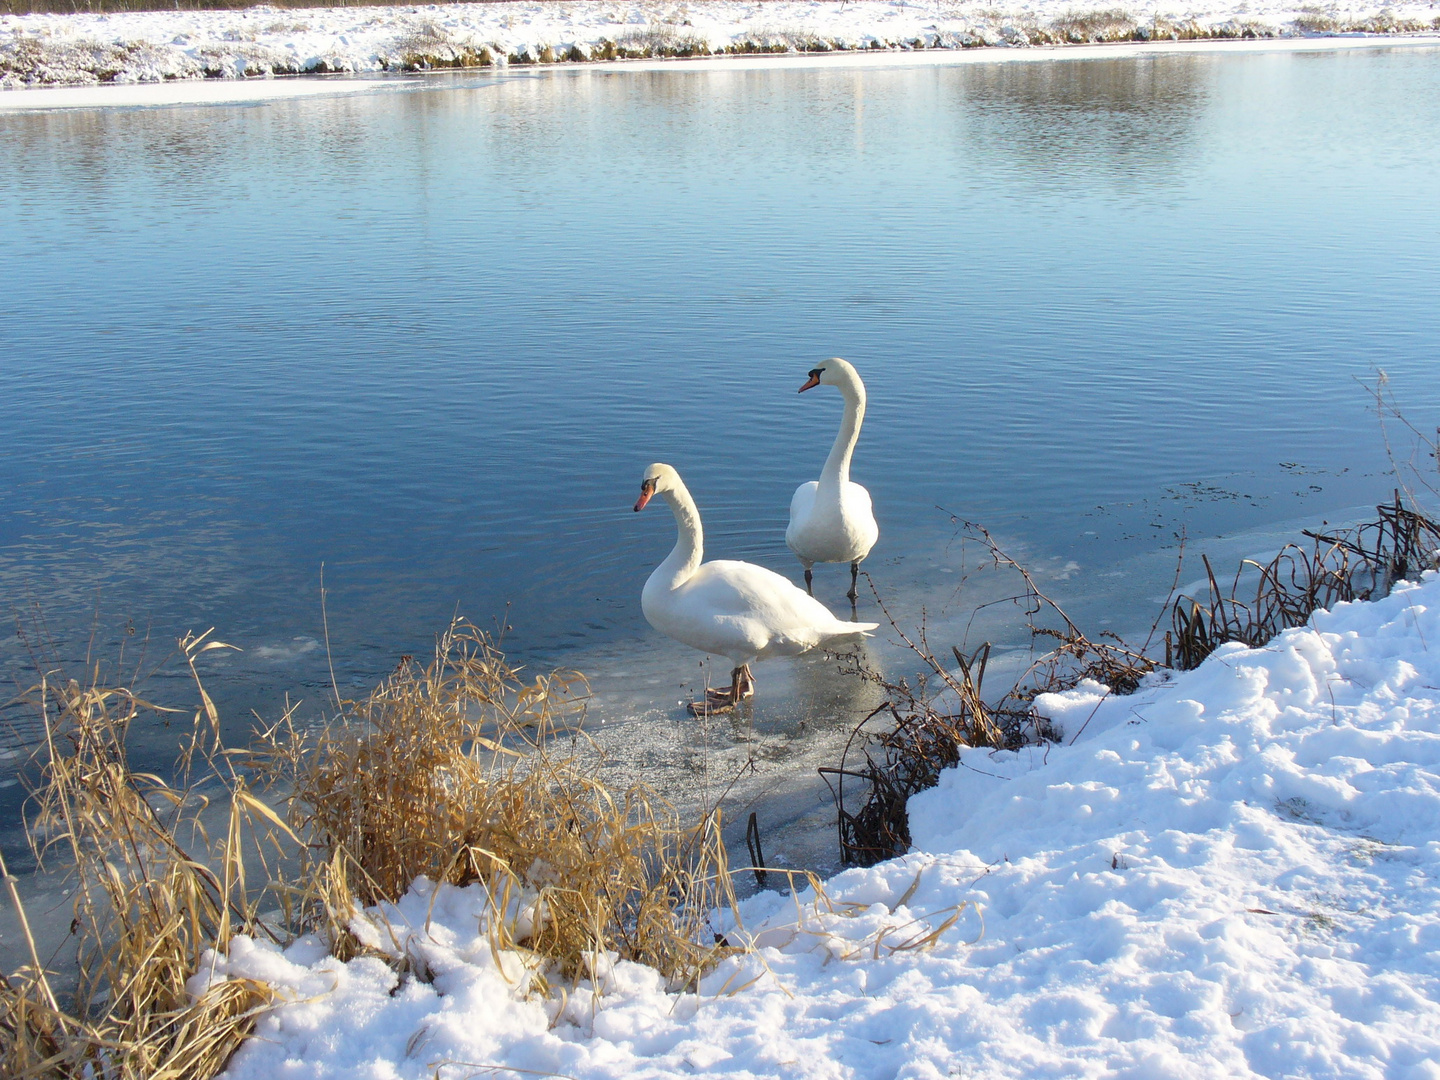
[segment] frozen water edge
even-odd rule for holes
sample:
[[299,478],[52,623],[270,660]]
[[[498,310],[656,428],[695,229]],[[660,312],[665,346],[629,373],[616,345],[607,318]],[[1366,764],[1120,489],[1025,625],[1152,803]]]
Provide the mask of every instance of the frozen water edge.
[[[624,60],[507,69],[513,75],[563,77],[588,72],[705,72],[792,68],[829,69],[917,67],[1107,59],[1201,52],[1225,54],[1286,53],[1387,48],[1440,47],[1440,35],[1367,35],[1338,37],[1237,40],[1220,39],[1007,48],[859,51]],[[114,83],[21,89],[0,93],[0,114],[47,110],[235,104],[391,90],[414,90],[418,84],[413,77],[364,78],[351,75],[258,76],[241,79],[179,79],[162,82]],[[485,71],[486,81],[503,76],[506,67]],[[445,75],[465,74],[446,70]]]
[[0,93],[0,113],[65,109],[158,107],[180,105],[236,104],[357,93],[395,86],[395,80],[324,77],[282,77],[247,80],[217,80],[95,85],[21,90],[10,93]]
[[281,951],[242,939],[211,975],[267,978],[289,1002],[271,1011],[230,1064],[228,1077],[435,1077],[451,1062],[489,1070],[620,1079],[685,1075],[890,1078],[1081,1076],[1440,1078],[1440,645],[1440,574],[1374,603],[1341,604],[1258,649],[1226,645],[1195,671],[1154,679],[1131,697],[1110,697],[1096,684],[1039,701],[1066,733],[1060,744],[1018,752],[974,751],[910,804],[915,850],[903,858],[831,878],[828,903],[763,892],[740,905],[743,927],[719,913],[715,928],[759,951],[727,959],[691,993],[669,991],[652,970],[599,957],[597,976],[560,1003],[520,994],[519,957],[493,951],[481,892],[419,883],[399,903],[371,911],[357,928],[430,975],[401,977],[373,957],[340,964],[309,940]]

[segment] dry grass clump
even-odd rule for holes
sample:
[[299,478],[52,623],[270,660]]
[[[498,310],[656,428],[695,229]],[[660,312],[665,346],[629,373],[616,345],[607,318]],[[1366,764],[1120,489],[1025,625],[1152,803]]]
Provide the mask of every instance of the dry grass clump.
[[1341,24],[1335,11],[1316,7],[1301,8],[1294,22],[1295,27],[1303,34],[1331,34],[1339,32]]
[[[407,656],[373,694],[340,704],[338,714],[306,729],[291,710],[247,752],[225,749],[218,715],[196,665],[204,652],[228,647],[203,635],[179,643],[199,698],[172,782],[131,768],[125,740],[138,725],[175,716],[125,688],[106,686],[97,666],[84,683],[47,673],[31,694],[45,737],[27,825],[41,863],[61,864],[73,878],[79,982],[73,994],[59,994],[30,936],[29,964],[0,982],[0,1076],[135,1080],[203,1077],[217,1073],[272,998],[268,987],[246,979],[206,979],[206,953],[224,957],[235,934],[284,941],[318,932],[341,959],[366,951],[408,971],[406,958],[366,947],[354,929],[365,905],[397,900],[419,875],[455,885],[482,884],[491,901],[487,927],[496,948],[514,950],[529,968],[531,989],[592,974],[593,959],[609,954],[651,965],[686,987],[732,947],[718,942],[708,920],[717,906],[734,904],[717,810],[691,825],[642,786],[614,794],[599,777],[600,761],[563,722],[583,703],[583,680],[569,672],[524,680],[482,631],[458,621],[439,639],[433,660],[423,668]],[[279,793],[279,813],[255,794],[252,779]],[[0,863],[11,901],[26,925],[17,890]]]
[[[1157,16],[1145,23],[1122,9],[1098,9],[1067,12],[1044,26],[1027,22],[1018,29],[1025,42],[1032,45],[1059,44],[1115,43],[1129,41],[1275,38],[1283,33],[1280,27],[1254,19],[1233,19],[1205,26],[1193,19],[1178,21],[1166,16]],[[1398,32],[1398,24],[1395,30],[1375,30],[1372,32]],[[1297,19],[1297,29],[1306,30]]]
[[1369,34],[1403,34],[1431,32],[1440,28],[1440,16],[1428,22],[1422,20],[1397,18],[1388,8],[1360,18],[1344,18],[1333,8],[1308,7],[1300,9],[1300,14],[1292,21],[1296,30],[1305,35],[1322,35],[1360,33]]
[[1051,29],[1061,41],[1069,43],[1094,43],[1127,41],[1135,39],[1139,23],[1133,16],[1121,9],[1066,12],[1051,23]]
[[1384,9],[1374,15],[1359,19],[1352,19],[1341,22],[1338,31],[1343,33],[1392,34],[1420,33],[1440,29],[1440,16],[1428,22],[1421,20],[1397,18],[1390,10]]
[[[905,679],[893,683],[876,672],[861,669],[860,675],[882,686],[888,698],[856,727],[846,745],[839,767],[820,768],[836,803],[839,841],[843,863],[868,866],[906,851],[910,842],[906,805],[910,796],[937,784],[940,772],[958,763],[962,748],[978,745],[1003,746],[1014,741],[1030,714],[1001,704],[990,706],[981,695],[989,646],[968,657],[955,650],[959,671],[947,672],[924,643],[904,639],[930,667],[930,673],[918,675],[913,685]],[[863,803],[853,813],[846,804],[845,780],[863,784]],[[931,677],[944,686],[945,706],[930,691]],[[877,720],[894,725],[875,732],[869,725]],[[852,754],[863,758],[862,764],[850,765]]]
[[445,27],[432,21],[422,21],[395,41],[383,62],[387,70],[417,71],[437,69],[483,67],[493,65],[496,56],[490,47],[454,37]]
[[[968,655],[952,646],[953,670],[932,651],[923,626],[914,638],[906,633],[880,603],[894,631],[923,668],[913,683],[903,678],[895,682],[873,670],[861,669],[858,674],[882,687],[887,699],[853,731],[838,768],[822,769],[836,802],[842,860],[867,866],[905,851],[910,843],[906,805],[910,796],[935,785],[942,771],[958,763],[963,749],[974,747],[1008,749],[1056,737],[1047,720],[1036,712],[1032,703],[1037,694],[1071,688],[1083,679],[1093,679],[1127,694],[1157,665],[1142,648],[1133,647],[1109,631],[1091,640],[1061,606],[1043,592],[1029,571],[1002,550],[984,527],[965,522],[966,536],[983,544],[994,566],[1015,572],[1022,585],[1020,593],[1001,602],[1019,604],[1033,639],[1046,644],[999,700],[987,700],[982,689],[991,650],[987,642]],[[863,802],[854,813],[846,807],[844,785],[846,778],[862,783]],[[894,725],[877,732],[868,726],[878,718]],[[856,754],[864,761],[851,768],[849,761]]]
[[28,34],[18,34],[0,42],[0,80],[46,85],[85,82],[91,83],[113,81],[135,64],[159,62],[168,75],[176,69],[160,51],[149,45],[88,39],[60,41]]
[[[753,26],[746,29],[742,37],[724,48],[724,52],[737,55],[764,54],[780,54],[792,52],[807,52],[822,53],[836,51],[847,51],[859,45],[840,38],[827,38],[805,27],[783,27]],[[876,43],[874,39],[869,40],[878,47],[890,47]]]
[[[1037,584],[1029,571],[1004,552],[981,526],[966,523],[966,535],[984,544],[994,565],[1016,572],[1024,587],[1007,601],[1020,604],[1033,641],[1047,645],[997,701],[988,702],[981,691],[990,651],[988,643],[968,656],[953,648],[954,670],[935,656],[922,630],[912,639],[891,619],[892,629],[919,660],[922,671],[915,681],[892,681],[872,670],[858,673],[883,688],[887,700],[855,728],[838,768],[822,769],[836,801],[842,859],[866,865],[903,853],[910,843],[905,805],[910,796],[935,784],[941,771],[958,763],[963,750],[970,747],[1010,748],[1059,737],[1032,705],[1038,694],[1066,690],[1089,678],[1118,694],[1134,693],[1146,675],[1163,665],[1151,652],[1160,620],[1168,615],[1173,626],[1164,636],[1163,666],[1188,671],[1221,644],[1234,641],[1258,648],[1287,628],[1304,625],[1315,611],[1342,601],[1382,598],[1395,583],[1440,565],[1440,524],[1406,505],[1397,490],[1393,503],[1377,507],[1378,519],[1338,535],[1306,533],[1313,546],[1287,545],[1269,561],[1244,560],[1228,587],[1221,587],[1208,559],[1202,556],[1210,593],[1204,601],[1172,592],[1144,643],[1136,646],[1107,631],[1093,640]],[[1405,424],[1424,449],[1415,454],[1440,463],[1440,432],[1433,441]],[[859,781],[863,795],[860,807],[852,812],[846,805],[845,780]],[[1383,392],[1383,381],[1375,391],[1383,414],[1405,421]],[[1420,483],[1434,491],[1422,468],[1411,469]],[[1183,561],[1183,545],[1175,572],[1178,585]],[[877,731],[869,725],[878,720],[893,725]]]
[[600,60],[706,56],[712,53],[708,41],[671,23],[655,23],[644,28],[630,31],[612,40],[603,41],[587,58]]
[[1148,30],[1148,40],[1202,40],[1210,36],[1209,31],[1193,19],[1177,20],[1163,16],[1156,16]]
[[1440,525],[1405,505],[1397,490],[1393,504],[1377,506],[1378,519],[1337,535],[1306,532],[1311,547],[1288,544],[1267,562],[1244,560],[1227,587],[1220,585],[1208,559],[1203,557],[1209,592],[1205,601],[1186,596],[1178,597],[1172,609],[1172,630],[1166,634],[1166,665],[1182,670],[1194,669],[1222,643],[1237,642],[1260,647],[1285,629],[1304,625],[1315,611],[1338,603],[1386,596],[1395,582],[1436,567],[1440,543]]
[[492,902],[491,930],[502,947],[520,948],[566,977],[584,975],[597,951],[648,964],[682,985],[694,979],[719,956],[707,923],[711,910],[732,899],[717,811],[687,827],[672,808],[641,786],[613,794],[599,778],[594,754],[581,761],[579,736],[563,722],[581,705],[581,677],[564,671],[525,682],[481,630],[459,621],[440,638],[433,659],[423,668],[409,658],[365,700],[347,704],[339,719],[307,732],[287,717],[268,732],[250,764],[287,795],[291,827],[307,839],[300,890],[306,923],[325,924],[342,956],[361,947],[348,927],[356,905],[396,899],[418,875],[453,885],[483,884]]
[[[181,772],[209,780],[225,777],[229,803],[224,834],[212,844],[201,823],[210,801],[192,785],[178,786],[131,768],[124,743],[131,726],[162,711],[125,689],[103,686],[96,669],[85,682],[47,675],[29,696],[43,717],[46,739],[30,828],[41,859],[68,863],[75,896],[72,930],[79,947],[79,983],[71,1000],[61,1000],[30,939],[31,964],[0,983],[0,1073],[8,1077],[98,1077],[152,1080],[209,1076],[218,1071],[271,998],[265,985],[234,979],[193,996],[186,987],[208,949],[223,949],[233,934],[264,934],[245,869],[247,854],[265,859],[258,847],[279,823],[217,753],[217,716],[196,675],[202,703],[187,740]],[[190,669],[203,651],[225,647],[202,636],[180,642]],[[28,925],[12,882],[9,892],[28,934]]]

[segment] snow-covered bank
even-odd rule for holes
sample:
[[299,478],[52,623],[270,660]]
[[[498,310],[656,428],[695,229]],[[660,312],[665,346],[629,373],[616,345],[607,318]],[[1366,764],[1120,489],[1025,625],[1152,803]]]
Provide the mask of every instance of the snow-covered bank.
[[1067,734],[1062,744],[1015,753],[973,752],[910,806],[916,850],[904,858],[832,879],[827,903],[763,893],[742,905],[743,928],[719,927],[762,948],[724,961],[693,994],[668,993],[653,972],[629,963],[605,965],[598,1001],[587,986],[561,1004],[523,998],[520,959],[495,953],[479,926],[485,908],[476,890],[417,888],[369,932],[377,946],[410,954],[414,975],[401,978],[376,958],[341,964],[307,942],[284,954],[240,940],[228,969],[272,980],[292,1002],[267,1015],[226,1074],[238,1080],[285,1077],[446,1077],[538,1073],[588,1077],[665,1077],[694,1073],[751,1077],[1440,1077],[1440,575],[1374,603],[1343,604],[1260,649],[1224,646],[1195,671],[1152,683],[1131,697],[1106,697],[1094,686],[1041,700]]
[[1206,3],[1145,0],[1122,7],[1083,8],[1068,0],[916,4],[893,0],[697,0],[693,2],[574,0],[562,2],[302,9],[255,8],[245,11],[172,11],[143,13],[0,16],[0,87],[241,77],[280,74],[416,70],[440,67],[569,62],[722,54],[938,49],[1130,41],[1263,38],[1345,33],[1406,34],[1440,31],[1440,11],[1430,2],[1297,5],[1223,0]]
[[[1140,42],[1005,49],[923,50],[859,50],[850,52],[769,54],[765,55],[731,54],[677,60],[658,58],[585,64],[584,71],[673,72],[739,71],[777,68],[830,67],[854,68],[944,66],[977,63],[1030,63],[1160,55],[1201,49],[1220,53],[1326,51],[1405,47],[1440,48],[1440,39],[1433,35],[1395,35],[1380,39],[1373,36]],[[327,76],[319,77],[294,76],[49,86],[0,93],[0,114],[65,109],[122,108],[241,103],[374,91],[414,89],[413,81],[400,77]],[[557,64],[548,70],[574,69],[575,65]]]

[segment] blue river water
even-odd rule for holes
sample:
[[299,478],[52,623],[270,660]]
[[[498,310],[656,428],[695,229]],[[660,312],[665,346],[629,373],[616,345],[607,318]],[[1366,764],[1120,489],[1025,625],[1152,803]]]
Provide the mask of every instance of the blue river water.
[[[710,555],[755,560],[799,578],[782,538],[791,490],[817,475],[840,415],[837,395],[794,393],[819,358],[846,356],[866,377],[871,401],[853,472],[873,492],[882,538],[866,568],[901,618],[967,619],[954,517],[982,522],[1086,612],[1117,628],[1148,625],[1172,575],[1175,538],[1266,538],[1386,499],[1395,483],[1366,384],[1380,370],[1419,427],[1440,416],[1440,49],[1378,47],[1370,51],[1179,55],[928,67],[534,72],[417,78],[376,93],[246,105],[0,114],[0,608],[25,630],[0,647],[6,681],[24,687],[39,666],[95,655],[161,662],[179,633],[209,628],[244,651],[210,664],[211,688],[236,734],[293,699],[323,700],[329,677],[319,596],[324,564],[330,652],[344,690],[373,684],[405,653],[424,653],[454,612],[501,626],[511,655],[534,668],[569,663],[594,676],[605,723],[663,733],[626,751],[639,773],[674,749],[700,658],[650,631],[638,607],[639,587],[674,539],[662,507],[631,514],[643,467],[659,459],[681,470],[704,512]],[[819,662],[762,665],[753,731],[785,734],[773,772],[814,770],[790,721],[822,709],[840,732],[863,703]],[[173,661],[151,677],[153,697],[190,700]],[[846,572],[819,569],[818,596],[843,611]],[[14,784],[0,792],[7,820],[20,801]]]

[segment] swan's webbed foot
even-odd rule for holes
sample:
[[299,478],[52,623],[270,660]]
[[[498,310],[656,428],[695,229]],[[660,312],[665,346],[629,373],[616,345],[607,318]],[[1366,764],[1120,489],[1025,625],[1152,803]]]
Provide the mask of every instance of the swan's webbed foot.
[[733,695],[733,686],[719,689],[708,689],[704,700],[693,700],[686,706],[692,716],[701,717],[726,713],[733,711],[737,704],[737,700]]
[[691,701],[687,707],[693,716],[702,716],[721,713],[730,711],[742,700],[754,697],[754,679],[748,664],[732,670],[732,683],[728,687],[707,689],[705,701]]
[[703,701],[692,700],[687,705],[688,712],[697,718],[729,712],[734,709],[734,703],[727,699],[710,697],[707,693],[707,699]]

